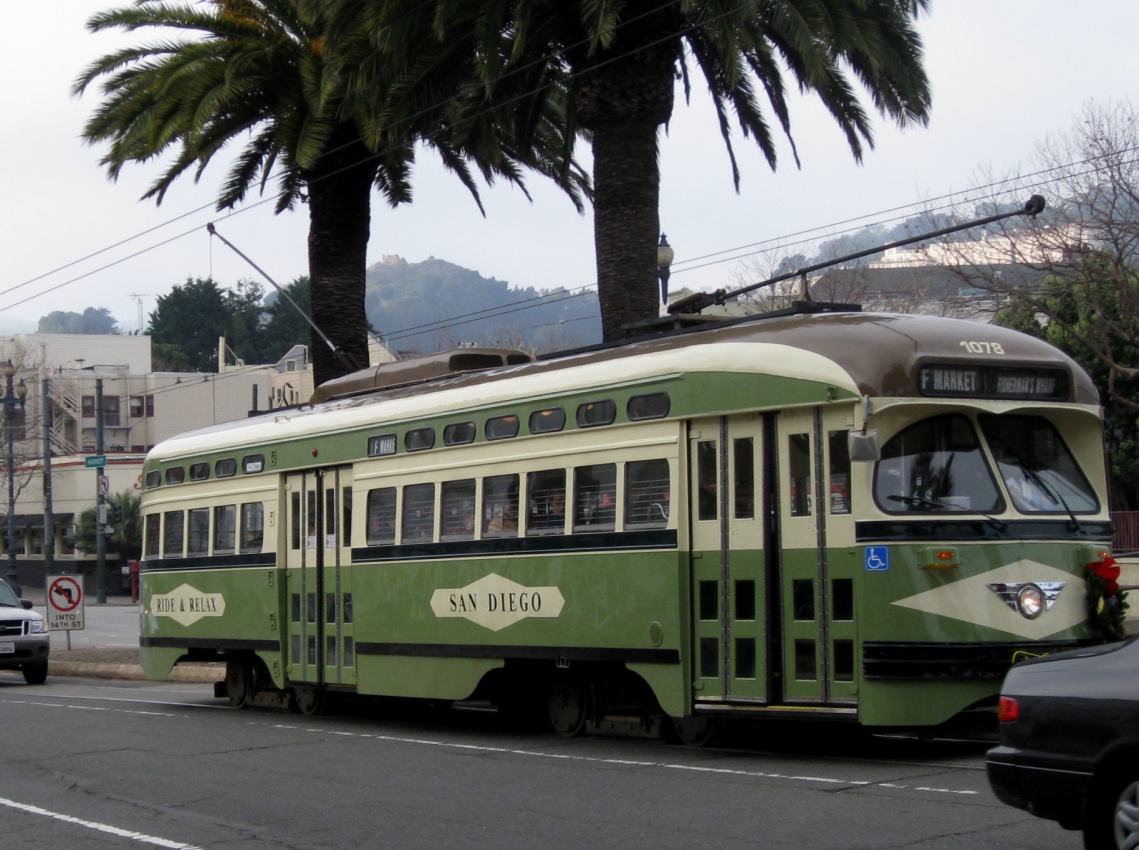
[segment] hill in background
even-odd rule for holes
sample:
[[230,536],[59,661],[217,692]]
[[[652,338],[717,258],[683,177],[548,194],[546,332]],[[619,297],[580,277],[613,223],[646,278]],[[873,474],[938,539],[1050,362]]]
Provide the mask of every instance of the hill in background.
[[540,290],[510,288],[507,282],[485,278],[479,273],[433,257],[413,264],[396,255],[389,255],[366,271],[366,311],[369,321],[394,353],[405,355],[449,349],[465,343],[496,347],[535,348],[544,352],[601,342],[601,325],[596,291]]

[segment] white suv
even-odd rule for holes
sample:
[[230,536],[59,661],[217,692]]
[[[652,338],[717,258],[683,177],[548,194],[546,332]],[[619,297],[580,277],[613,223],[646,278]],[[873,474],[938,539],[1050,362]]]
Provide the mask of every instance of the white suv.
[[27,684],[43,684],[47,678],[50,644],[50,636],[44,617],[32,609],[32,601],[19,599],[7,583],[0,579],[0,669],[20,669]]

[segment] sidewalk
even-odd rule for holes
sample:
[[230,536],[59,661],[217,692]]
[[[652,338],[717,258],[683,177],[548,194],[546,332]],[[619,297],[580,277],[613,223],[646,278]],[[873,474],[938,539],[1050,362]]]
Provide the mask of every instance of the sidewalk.
[[[70,632],[52,631],[52,647],[49,659],[48,677],[81,677],[145,681],[138,644],[138,606],[127,597],[109,595],[105,604],[98,604],[92,595],[83,601],[85,629]],[[197,663],[176,665],[166,681],[185,683],[211,684],[225,679],[224,663]],[[37,612],[46,614],[44,587],[22,587],[22,597],[31,600]]]

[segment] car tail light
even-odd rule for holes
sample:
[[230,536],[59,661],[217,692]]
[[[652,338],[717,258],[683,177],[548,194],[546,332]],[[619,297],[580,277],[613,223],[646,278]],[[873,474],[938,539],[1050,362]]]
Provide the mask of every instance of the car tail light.
[[1015,698],[1003,696],[999,698],[998,713],[998,720],[1001,722],[1014,722],[1019,720],[1019,704]]

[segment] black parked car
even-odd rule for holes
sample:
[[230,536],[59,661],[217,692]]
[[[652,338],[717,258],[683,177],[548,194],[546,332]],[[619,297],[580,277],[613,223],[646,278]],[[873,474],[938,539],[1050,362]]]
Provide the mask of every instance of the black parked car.
[[1001,745],[990,750],[987,757],[988,778],[995,793],[1003,802],[1060,823],[1065,829],[1083,829],[1085,848],[1139,848],[1139,638],[1017,663],[1009,672],[1004,683],[999,706]]

